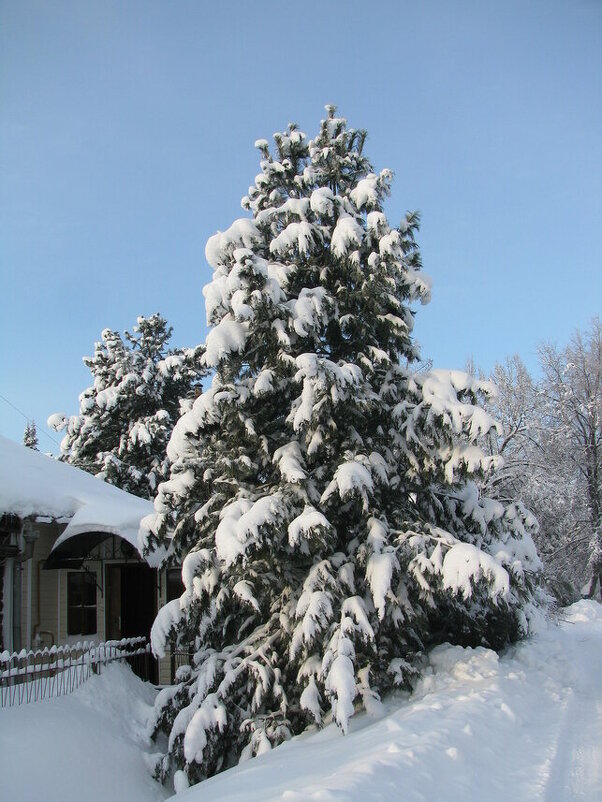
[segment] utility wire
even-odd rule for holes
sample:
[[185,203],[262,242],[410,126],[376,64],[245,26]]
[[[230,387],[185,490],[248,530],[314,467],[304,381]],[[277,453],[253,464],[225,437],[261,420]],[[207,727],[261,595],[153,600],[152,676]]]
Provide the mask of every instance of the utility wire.
[[[28,416],[24,413],[15,405],[4,396],[0,392],[0,399],[4,400],[7,404],[20,414],[28,423],[34,419]],[[43,434],[51,440],[56,445],[60,447],[60,443],[56,440],[50,435],[46,432],[42,430],[40,433]]]

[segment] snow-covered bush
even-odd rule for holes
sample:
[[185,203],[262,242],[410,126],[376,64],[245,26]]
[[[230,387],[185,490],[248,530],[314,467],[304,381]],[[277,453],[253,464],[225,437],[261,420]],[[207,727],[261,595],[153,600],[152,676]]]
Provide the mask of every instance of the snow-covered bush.
[[172,774],[179,789],[333,717],[344,733],[355,710],[369,707],[385,691],[410,683],[418,654],[433,644],[448,641],[498,647],[527,633],[535,577],[540,567],[530,534],[536,522],[523,508],[480,498],[475,480],[496,467],[475,442],[496,423],[477,404],[491,387],[459,371],[414,371],[418,353],[412,340],[413,302],[429,300],[429,282],[422,272],[416,243],[417,215],[408,213],[397,228],[390,227],[382,207],[392,179],[388,169],[376,174],[362,151],[366,133],[349,129],[331,106],[316,138],[311,141],[294,125],[275,137],[274,152],[260,139],[261,170],[241,205],[252,213],[209,239],[205,253],[215,275],[204,291],[210,329],[204,360],[216,372],[212,385],[176,424],[168,449],[172,475],[158,490],[155,517],[145,523],[152,538],[173,529],[172,556],[182,559],[183,595],[160,611],[153,630],[153,648],[161,655],[171,642],[194,652],[192,663],[158,699],[155,724],[168,735],[166,752],[156,767],[160,778]]
[[101,477],[110,483],[141,497],[151,498],[155,495],[158,484],[169,475],[166,447],[175,423],[181,414],[181,402],[194,396],[205,373],[200,364],[202,349],[172,349],[168,347],[172,331],[163,317],[157,314],[147,317],[139,316],[133,333],[125,332],[125,341],[118,332],[107,329],[103,330],[100,342],[95,343],[94,355],[82,360],[93,376],[93,384],[81,393],[79,414],[69,417],[57,412],[49,417],[48,425],[58,431],[65,430],[60,459]]

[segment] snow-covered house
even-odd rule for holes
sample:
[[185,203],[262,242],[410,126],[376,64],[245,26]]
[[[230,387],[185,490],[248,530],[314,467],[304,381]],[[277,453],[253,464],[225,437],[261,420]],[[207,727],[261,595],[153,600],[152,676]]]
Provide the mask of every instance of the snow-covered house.
[[168,574],[157,570],[158,556],[143,558],[138,536],[140,520],[154,510],[152,504],[106,483],[83,471],[0,437],[0,650],[15,651],[40,645],[62,644],[85,639],[96,641],[149,634],[158,606],[167,599]]

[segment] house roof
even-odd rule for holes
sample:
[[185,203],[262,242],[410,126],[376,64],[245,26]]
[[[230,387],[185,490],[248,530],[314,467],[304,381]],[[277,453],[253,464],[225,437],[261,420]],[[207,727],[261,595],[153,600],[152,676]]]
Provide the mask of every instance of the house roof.
[[[142,555],[142,549],[139,534],[140,522],[142,518],[154,512],[153,504],[117,488],[75,467],[13,442],[0,435],[0,514],[13,513],[22,518],[35,517],[67,522],[67,526],[56,542],[54,548],[77,535],[94,532],[120,536],[126,540]],[[146,557],[147,562],[154,565],[158,560],[158,554],[156,559]]]

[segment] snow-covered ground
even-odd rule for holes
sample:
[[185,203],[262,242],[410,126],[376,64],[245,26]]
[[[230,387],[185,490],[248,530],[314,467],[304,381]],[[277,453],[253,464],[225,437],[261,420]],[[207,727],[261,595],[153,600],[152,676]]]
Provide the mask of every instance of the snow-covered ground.
[[153,687],[141,682],[125,665],[109,664],[100,676],[94,676],[71,695],[0,710],[0,799],[4,802],[152,802],[165,799],[169,794],[150,777],[143,754],[147,750],[146,723],[155,695]]
[[[183,802],[250,802],[318,800],[409,800],[457,802],[472,799],[506,802],[599,802],[602,796],[602,608],[598,603],[581,601],[564,611],[559,626],[543,625],[537,635],[498,658],[494,651],[444,646],[433,650],[428,670],[411,698],[389,698],[376,715],[352,718],[349,734],[344,738],[334,726],[301,737],[184,792],[177,798]],[[0,798],[17,802],[43,799],[52,802],[86,799],[90,802],[156,800],[168,795],[147,777],[142,751],[152,751],[144,737],[144,720],[154,693],[121,667],[114,666],[100,677],[96,677],[71,696],[0,712]]]

